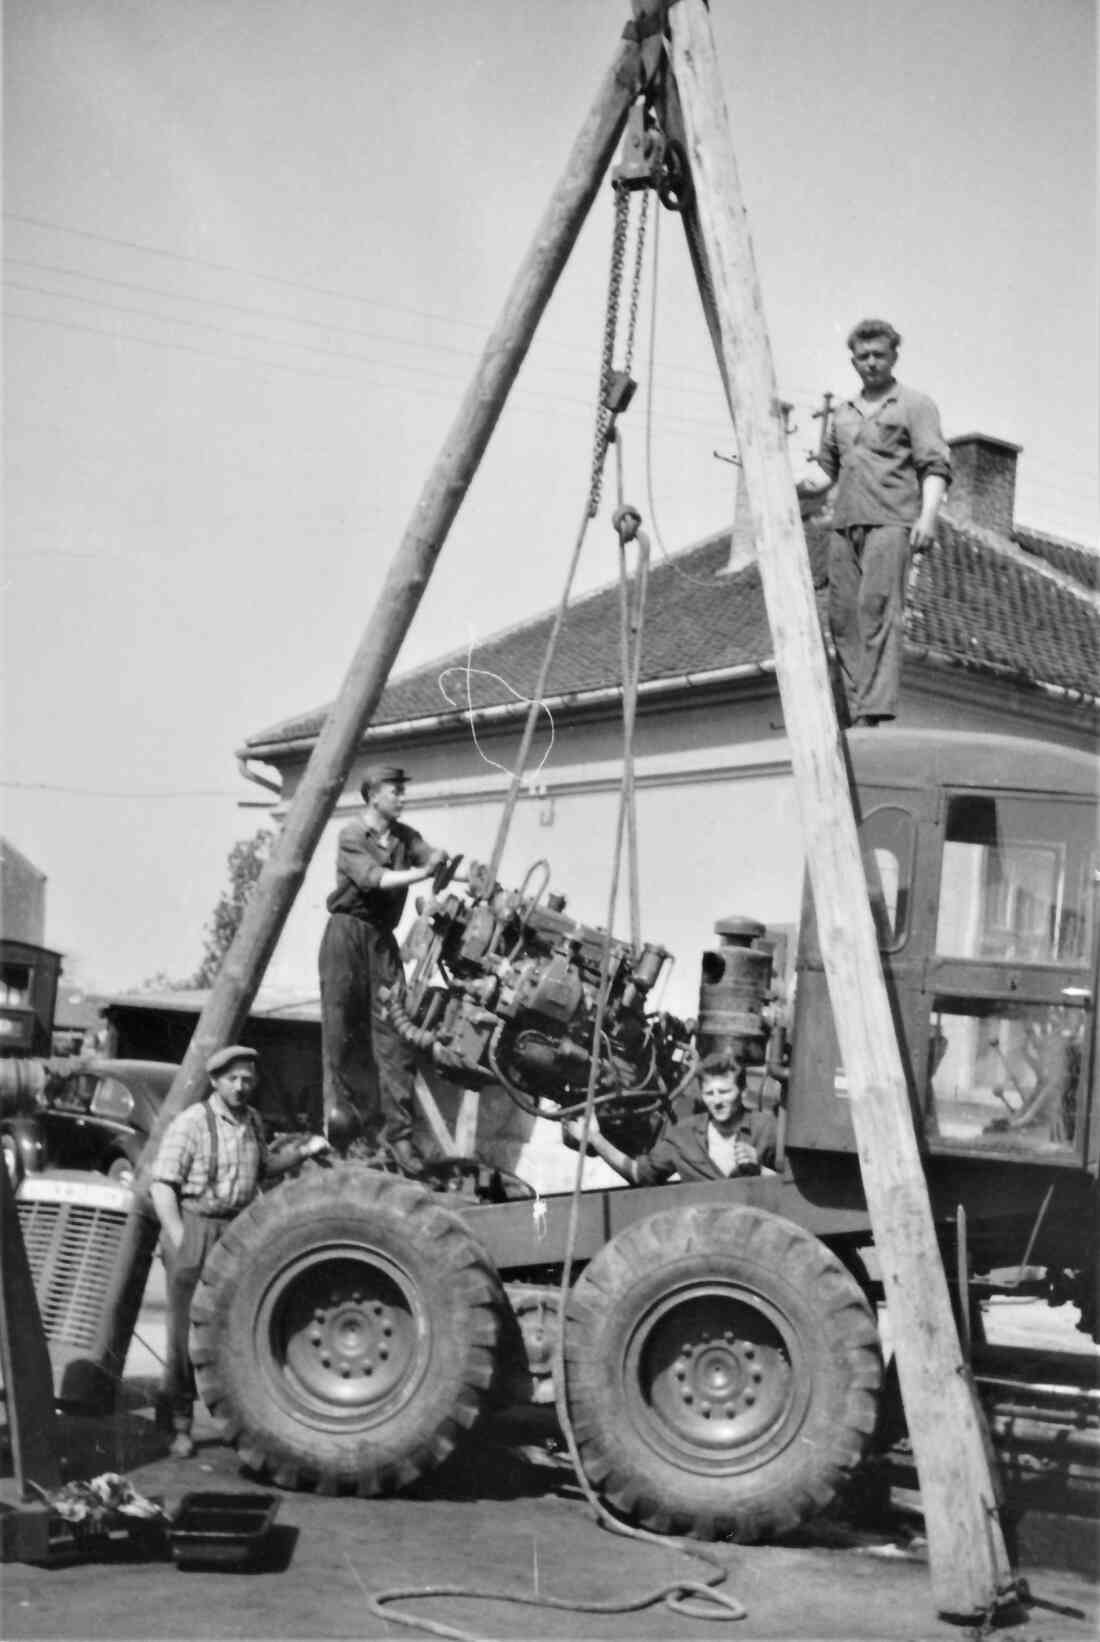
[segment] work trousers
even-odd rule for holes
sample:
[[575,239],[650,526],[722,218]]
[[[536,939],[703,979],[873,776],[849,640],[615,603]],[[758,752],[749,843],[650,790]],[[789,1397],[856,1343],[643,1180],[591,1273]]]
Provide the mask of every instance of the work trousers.
[[901,668],[906,587],[910,555],[908,525],[852,526],[831,534],[829,549],[829,621],[840,665],[850,721],[863,716],[896,717]]
[[332,913],[323,935],[319,954],[325,1113],[340,1103],[348,1103],[362,1115],[367,1141],[408,1139],[412,1131],[416,1059],[413,1049],[404,1043],[382,1012],[380,990],[392,986],[404,976],[393,931],[380,929],[350,914]]
[[161,1239],[166,1273],[166,1359],[163,1386],[163,1399],[176,1430],[190,1431],[196,1390],[193,1368],[189,1354],[190,1313],[192,1300],[207,1256],[230,1222],[229,1218],[206,1217],[184,1207],[181,1211],[184,1238],[178,1251],[168,1249],[167,1239]]

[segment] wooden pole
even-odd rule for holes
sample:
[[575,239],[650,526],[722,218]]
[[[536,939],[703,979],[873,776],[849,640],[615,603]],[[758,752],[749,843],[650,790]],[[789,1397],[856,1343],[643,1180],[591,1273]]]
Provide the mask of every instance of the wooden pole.
[[672,65],[681,107],[697,219],[721,335],[723,367],[746,482],[815,899],[822,951],[850,1095],[861,1169],[889,1311],[904,1402],[920,1478],[934,1592],[940,1613],[969,1618],[992,1612],[1013,1590],[981,1415],[959,1345],[909,1106],[905,1078],[877,947],[788,451],[786,435],[706,0],[677,0],[669,7]]
[[167,1123],[206,1089],[205,1061],[216,1048],[232,1040],[243,1024],[318,841],[342,793],[357,751],[460,505],[473,478],[543,312],[580,231],[620,137],[631,102],[639,89],[642,47],[624,34],[575,142],[562,177],[552,195],[398,549],[375,608],[240,925],[140,1161],[134,1188],[139,1194],[147,1187],[150,1165]]

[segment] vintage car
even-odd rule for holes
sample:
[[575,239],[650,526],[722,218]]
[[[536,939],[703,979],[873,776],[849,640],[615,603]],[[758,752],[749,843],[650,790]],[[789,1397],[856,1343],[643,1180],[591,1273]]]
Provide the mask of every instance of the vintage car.
[[48,1168],[96,1170],[127,1184],[177,1069],[172,1062],[100,1059],[52,1063],[60,1069],[49,1076],[34,1113],[4,1120],[2,1141],[6,1164],[14,1178]]

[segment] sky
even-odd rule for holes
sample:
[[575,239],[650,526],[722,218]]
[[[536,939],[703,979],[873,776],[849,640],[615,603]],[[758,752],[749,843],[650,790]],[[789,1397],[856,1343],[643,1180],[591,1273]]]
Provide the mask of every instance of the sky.
[[[7,0],[4,9],[4,533],[0,831],[48,875],[47,942],[65,952],[69,979],[105,991],[194,970],[231,845],[265,820],[233,757],[247,735],[334,697],[406,524],[629,13],[617,0],[417,0]],[[1087,0],[879,0],[713,0],[712,14],[780,389],[794,405],[793,463],[803,470],[822,394],[854,384],[842,339],[857,317],[883,313],[904,334],[899,374],[937,399],[948,435],[977,430],[1021,444],[1017,519],[1094,546],[1097,539],[1095,11]],[[398,666],[414,666],[556,604],[586,490],[611,227],[611,189],[602,189],[409,634]],[[635,373],[644,385],[623,425],[626,490],[670,552],[731,520],[737,451],[675,217],[661,212],[642,296]],[[615,538],[605,518],[590,531],[578,587],[613,579]]]

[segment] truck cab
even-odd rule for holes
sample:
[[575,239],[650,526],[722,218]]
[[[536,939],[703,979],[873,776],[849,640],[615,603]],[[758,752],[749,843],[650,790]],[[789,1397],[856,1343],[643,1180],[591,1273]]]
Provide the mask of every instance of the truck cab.
[[[937,1214],[967,1214],[974,1259],[1071,1271],[1095,1261],[1098,1154],[1100,1150],[1094,1001],[1097,963],[1097,870],[1100,865],[1096,760],[1085,752],[1020,739],[931,732],[867,730],[848,736],[856,783],[857,820],[886,982],[902,1050],[914,1118]],[[786,1112],[786,1143],[791,1169],[806,1195],[846,1199],[860,1194],[849,1096],[821,955],[812,893],[807,888],[798,954]]]

